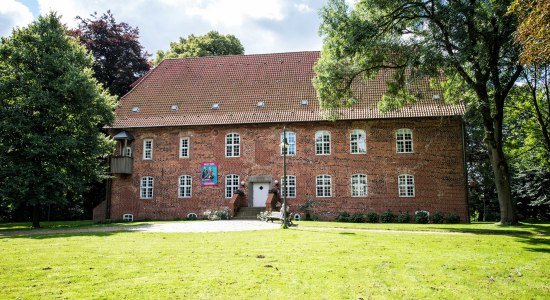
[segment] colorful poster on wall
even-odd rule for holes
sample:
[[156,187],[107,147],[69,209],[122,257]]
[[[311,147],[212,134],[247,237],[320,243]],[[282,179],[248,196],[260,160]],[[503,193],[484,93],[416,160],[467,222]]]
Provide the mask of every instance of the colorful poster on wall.
[[217,184],[217,176],[218,174],[217,163],[211,162],[204,162],[200,164],[201,180],[201,185],[204,186],[216,186]]

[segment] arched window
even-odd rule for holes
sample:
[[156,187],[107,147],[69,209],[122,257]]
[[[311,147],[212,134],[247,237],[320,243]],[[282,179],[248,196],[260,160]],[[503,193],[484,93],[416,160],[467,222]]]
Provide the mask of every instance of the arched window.
[[396,139],[397,153],[412,153],[413,151],[413,139],[412,130],[405,128],[403,128],[396,131]]
[[140,198],[143,199],[152,199],[153,197],[153,177],[149,176],[145,176],[141,178],[140,183]]
[[363,174],[355,174],[351,176],[351,191],[352,197],[362,197],[367,196],[368,192],[367,185],[367,175]]
[[366,134],[364,130],[356,129],[351,131],[350,136],[350,152],[353,154],[362,154],[366,153]]
[[225,197],[227,198],[231,198],[234,192],[238,189],[239,185],[239,176],[234,174],[228,174],[230,175],[226,175],[225,186]]
[[407,174],[403,174],[398,176],[398,186],[399,196],[402,197],[414,197],[415,195],[414,176],[412,175]]
[[316,150],[316,154],[319,155],[329,155],[331,146],[330,132],[328,131],[317,131],[315,135]]
[[239,157],[240,155],[240,135],[236,133],[230,133],[226,135],[226,157]]
[[[286,132],[286,137],[287,141],[288,149],[287,155],[295,155],[296,153],[296,134],[293,132]],[[284,149],[285,148],[281,147],[281,155],[285,154],[284,153]],[[283,140],[283,135],[281,132],[281,137],[280,139],[282,144]]]
[[332,187],[331,176],[329,175],[324,174],[316,177],[316,196],[319,197],[331,197],[332,195]]
[[181,198],[191,198],[192,196],[192,180],[191,176],[187,175],[183,175],[179,177],[178,193],[178,197]]
[[285,184],[284,177],[281,177],[281,182],[282,194],[284,197],[285,193],[288,198],[295,198],[296,196],[296,176],[288,175],[287,176],[286,186],[286,190],[282,187],[285,187],[284,182]]

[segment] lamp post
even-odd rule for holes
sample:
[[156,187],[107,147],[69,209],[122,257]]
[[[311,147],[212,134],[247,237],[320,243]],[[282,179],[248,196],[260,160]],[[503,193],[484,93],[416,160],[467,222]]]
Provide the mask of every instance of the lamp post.
[[283,129],[283,137],[281,145],[281,147],[283,154],[283,181],[281,194],[283,195],[283,202],[282,213],[283,221],[282,228],[287,230],[288,226],[287,213],[287,208],[286,201],[287,195],[286,185],[287,187],[286,168],[286,156],[288,148],[286,133],[286,125]]

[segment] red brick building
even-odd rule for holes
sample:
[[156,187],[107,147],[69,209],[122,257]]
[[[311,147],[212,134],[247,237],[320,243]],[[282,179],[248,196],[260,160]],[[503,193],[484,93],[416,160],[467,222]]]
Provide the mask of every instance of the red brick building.
[[[135,219],[162,219],[185,218],[191,213],[201,215],[205,210],[230,207],[236,211],[242,206],[266,208],[274,196],[268,193],[282,177],[282,154],[280,146],[283,128],[286,127],[289,146],[287,155],[288,201],[292,212],[300,212],[299,207],[306,202],[313,203],[312,213],[322,219],[333,219],[341,212],[398,212],[424,210],[458,214],[463,221],[468,219],[466,195],[462,127],[463,106],[444,104],[440,91],[431,89],[426,81],[412,87],[421,101],[397,111],[384,114],[377,110],[377,104],[385,91],[386,73],[380,72],[375,79],[354,85],[357,102],[350,108],[332,111],[339,116],[337,121],[326,121],[326,113],[320,109],[311,80],[315,75],[312,69],[319,56],[318,52],[289,53],[176,59],[167,59],[136,83],[133,89],[119,101],[112,130],[118,145],[111,166],[116,177],[112,181],[110,198],[95,214],[105,210],[112,219],[122,219],[124,214],[132,214]],[[233,194],[240,187],[244,195]]]

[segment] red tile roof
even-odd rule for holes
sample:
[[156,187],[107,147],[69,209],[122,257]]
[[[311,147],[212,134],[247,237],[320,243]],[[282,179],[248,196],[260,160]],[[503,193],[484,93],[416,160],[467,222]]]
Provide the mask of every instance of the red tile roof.
[[[312,85],[312,79],[315,75],[313,67],[319,57],[319,52],[304,52],[191,58],[179,59],[167,59],[139,80],[132,90],[121,99],[115,112],[116,118],[112,128],[226,124],[319,121],[325,120],[326,114],[320,109],[315,90]],[[360,119],[397,118],[462,115],[465,111],[464,105],[451,105],[431,98],[435,94],[442,94],[441,90],[431,90],[427,81],[415,88],[425,99],[400,110],[387,113],[382,113],[377,110],[377,103],[381,98],[386,89],[387,72],[381,71],[373,80],[355,85],[355,94],[359,100],[350,108],[342,108],[337,111],[341,119],[353,120]],[[303,99],[308,99],[308,105],[300,105]],[[258,107],[258,101],[263,101],[266,107]],[[214,103],[219,103],[219,109],[211,109]],[[179,106],[177,111],[170,110],[173,105]],[[133,107],[139,107],[139,112],[132,112]]]

